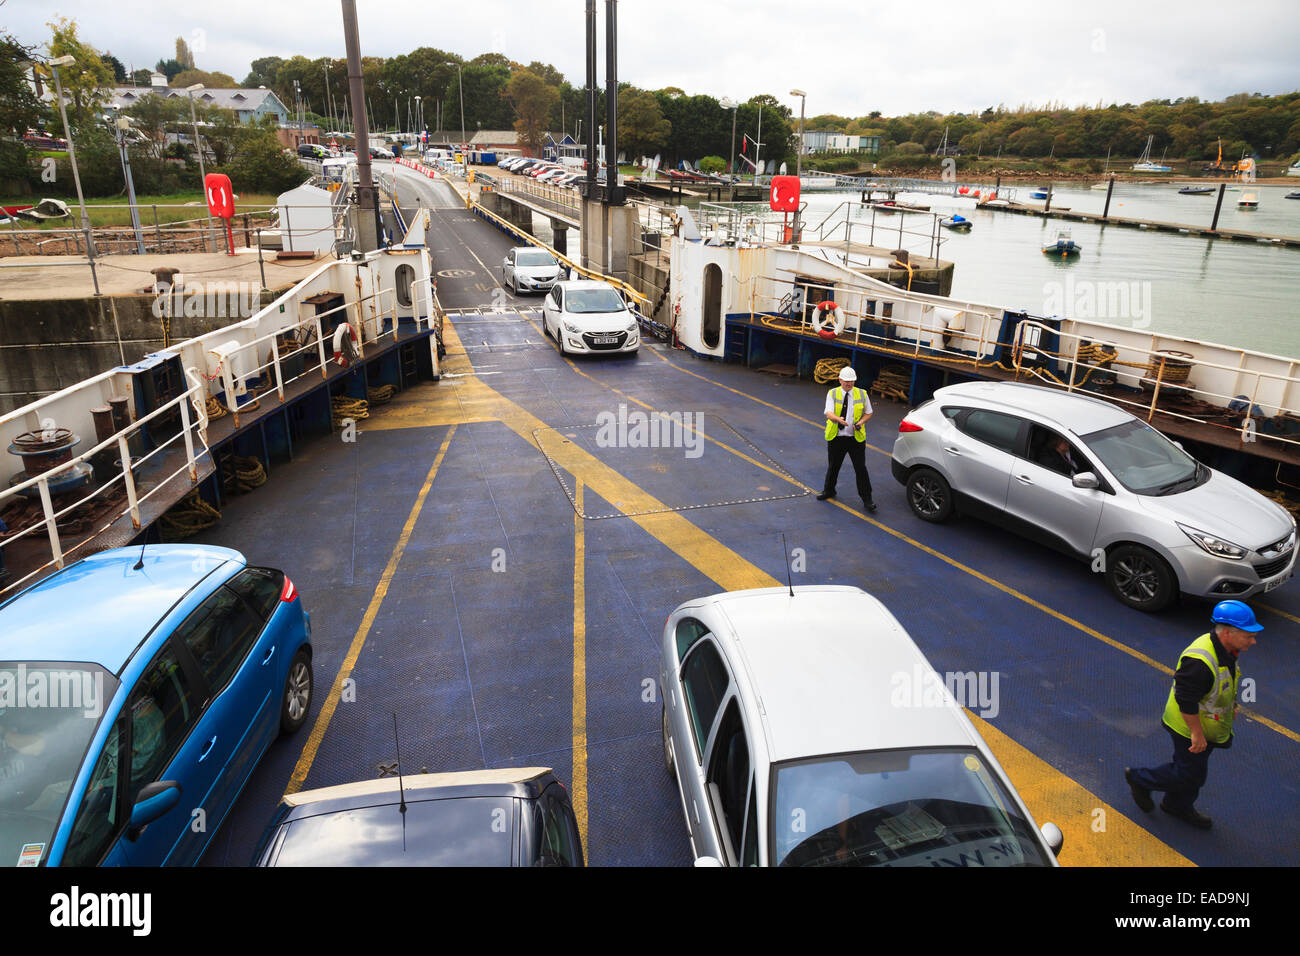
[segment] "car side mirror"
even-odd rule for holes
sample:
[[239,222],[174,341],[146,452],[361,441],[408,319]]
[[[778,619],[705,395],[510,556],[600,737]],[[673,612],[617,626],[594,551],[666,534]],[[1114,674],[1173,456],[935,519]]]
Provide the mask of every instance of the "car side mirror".
[[695,859],[693,866],[696,867],[714,868],[723,866],[722,862],[715,857],[707,856],[703,856]]
[[1057,825],[1048,821],[1040,827],[1040,831],[1054,855],[1058,856],[1063,846],[1064,838],[1063,833]]
[[176,806],[182,794],[181,784],[174,780],[165,780],[152,783],[144,787],[137,796],[132,809],[127,834],[128,839],[134,841],[148,824],[160,818]]
[[1088,490],[1094,490],[1099,488],[1100,484],[1096,474],[1089,472],[1081,472],[1074,475],[1072,479],[1073,487]]

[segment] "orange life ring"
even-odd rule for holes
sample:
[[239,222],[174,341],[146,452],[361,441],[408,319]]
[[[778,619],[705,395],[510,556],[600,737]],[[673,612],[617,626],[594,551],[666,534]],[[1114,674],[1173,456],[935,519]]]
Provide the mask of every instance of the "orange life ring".
[[[818,304],[813,316],[813,324],[816,331],[819,336],[830,339],[836,337],[844,331],[846,320],[845,314],[834,301],[828,300]],[[825,327],[824,323],[829,324],[829,328]]]
[[333,359],[340,367],[347,368],[355,361],[359,354],[359,339],[356,331],[348,322],[342,322],[336,328],[333,340]]

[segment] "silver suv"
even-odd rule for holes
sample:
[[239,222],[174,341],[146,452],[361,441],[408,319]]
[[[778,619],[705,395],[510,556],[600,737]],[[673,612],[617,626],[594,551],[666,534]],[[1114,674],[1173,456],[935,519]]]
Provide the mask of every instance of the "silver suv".
[[1150,612],[1165,608],[1182,592],[1213,599],[1249,596],[1281,586],[1293,573],[1296,557],[1296,523],[1287,511],[1244,484],[1202,464],[1141,420],[1102,400],[1028,384],[981,382],[944,387],[902,419],[893,451],[891,472],[906,488],[910,509],[923,520],[942,523],[956,511],[981,517],[1087,561],[1104,573],[1115,596],[1131,607]]

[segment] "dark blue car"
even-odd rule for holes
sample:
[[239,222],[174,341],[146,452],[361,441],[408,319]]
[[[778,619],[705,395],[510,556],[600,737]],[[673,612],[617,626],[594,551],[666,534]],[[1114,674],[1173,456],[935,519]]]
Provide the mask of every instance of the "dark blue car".
[[298,730],[307,719],[312,693],[310,621],[289,578],[278,570],[250,567],[239,551],[207,546],[161,545],[108,550],[73,564],[0,605],[0,860],[21,865],[191,865],[198,861],[266,749],[279,734]]

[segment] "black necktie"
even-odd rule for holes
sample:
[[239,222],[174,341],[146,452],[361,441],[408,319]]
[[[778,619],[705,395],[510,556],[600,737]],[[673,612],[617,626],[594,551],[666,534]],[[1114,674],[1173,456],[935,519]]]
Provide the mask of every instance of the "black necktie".
[[848,421],[850,412],[849,412],[851,396],[852,395],[851,391],[845,391],[844,396],[843,405],[841,413],[841,417]]

